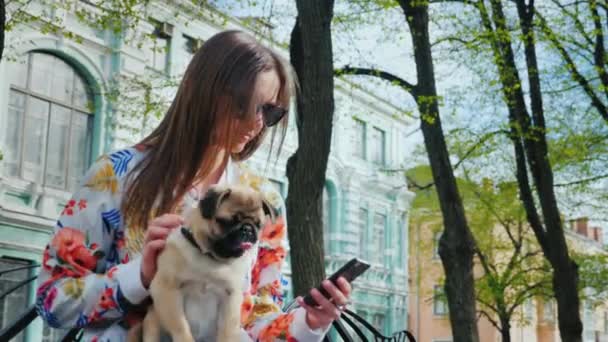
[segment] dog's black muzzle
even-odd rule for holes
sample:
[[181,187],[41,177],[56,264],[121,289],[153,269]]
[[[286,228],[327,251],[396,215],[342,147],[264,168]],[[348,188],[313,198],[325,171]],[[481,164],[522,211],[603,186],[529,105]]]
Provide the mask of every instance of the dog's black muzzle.
[[245,251],[255,244],[257,241],[257,229],[254,224],[246,222],[242,222],[233,227],[227,234],[213,243],[213,252],[218,256],[224,258],[237,258],[243,255]]

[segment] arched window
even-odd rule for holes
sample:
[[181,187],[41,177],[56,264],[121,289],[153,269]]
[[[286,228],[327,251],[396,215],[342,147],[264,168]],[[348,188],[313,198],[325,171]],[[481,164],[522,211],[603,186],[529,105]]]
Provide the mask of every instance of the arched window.
[[93,116],[93,109],[91,92],[84,79],[73,67],[57,56],[41,52],[31,52],[25,56],[23,60],[10,64],[10,83],[9,104],[4,131],[3,166],[3,174],[42,184],[50,187],[67,190],[73,190],[89,164],[92,144]]
[[331,221],[330,223],[331,217],[330,212],[331,208],[330,197],[329,192],[327,186],[324,186],[323,190],[322,201],[322,212],[323,230],[324,248],[326,256],[329,252],[330,242],[330,234],[331,228],[330,230]]

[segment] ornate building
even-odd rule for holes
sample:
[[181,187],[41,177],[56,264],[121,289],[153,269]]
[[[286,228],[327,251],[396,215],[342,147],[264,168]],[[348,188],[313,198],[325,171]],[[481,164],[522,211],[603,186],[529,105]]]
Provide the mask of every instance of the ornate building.
[[[230,28],[252,31],[242,20],[221,15],[212,9],[195,18],[175,12],[164,3],[152,4],[150,20],[140,23],[136,30],[119,36],[107,31],[94,30],[78,21],[72,13],[59,10],[45,11],[35,0],[28,10],[52,18],[59,17],[76,39],[44,32],[38,22],[19,25],[7,33],[6,56],[0,64],[0,149],[5,157],[0,163],[0,269],[39,261],[57,216],[68,200],[82,173],[98,155],[130,144],[141,138],[159,120],[154,111],[145,111],[141,100],[169,99],[175,90],[173,81],[179,78],[191,56],[204,40],[220,30]],[[407,317],[408,211],[411,195],[403,185],[403,178],[383,171],[400,167],[407,156],[402,152],[406,131],[413,121],[385,100],[342,80],[336,80],[336,109],[333,138],[324,196],[327,266],[329,274],[353,256],[360,256],[375,265],[355,284],[354,309],[387,332],[406,328]],[[274,181],[281,196],[287,193],[286,161],[296,148],[297,132],[292,121],[280,158],[268,158],[267,146],[247,163]],[[16,318],[25,307],[33,302],[35,285],[23,289],[0,301],[0,323],[4,325]],[[19,337],[18,341],[53,341],[59,333],[46,328],[39,319]],[[0,278],[0,291],[7,289],[35,273],[36,269]],[[154,39],[142,44],[123,38],[136,33],[152,35]],[[280,44],[261,36],[261,40],[288,55]],[[88,11],[94,11],[86,1],[78,1],[76,5]],[[289,275],[285,282],[289,290]]]

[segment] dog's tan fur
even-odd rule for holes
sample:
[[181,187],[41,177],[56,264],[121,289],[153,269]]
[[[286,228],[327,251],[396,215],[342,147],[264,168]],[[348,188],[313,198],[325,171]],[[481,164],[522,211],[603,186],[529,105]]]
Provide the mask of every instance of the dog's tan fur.
[[[174,342],[193,342],[197,336],[193,336],[189,322],[206,318],[201,317],[188,317],[187,311],[197,311],[191,307],[185,308],[184,298],[201,298],[200,294],[217,298],[216,328],[208,327],[202,329],[215,330],[214,338],[209,340],[220,342],[232,342],[240,340],[240,309],[243,298],[243,282],[251,261],[252,249],[245,252],[240,258],[225,258],[211,257],[205,253],[212,252],[210,240],[222,236],[224,232],[214,219],[218,218],[241,217],[253,218],[261,225],[265,219],[263,205],[267,205],[258,193],[249,188],[237,187],[224,188],[214,187],[214,191],[221,193],[216,210],[211,220],[205,219],[198,208],[191,210],[185,218],[185,225],[191,229],[194,239],[201,249],[196,248],[176,229],[168,238],[164,249],[157,259],[157,272],[150,285],[150,292],[153,302],[149,308],[142,327],[134,327],[129,332],[128,342],[139,341],[142,334],[144,342],[157,342],[160,338],[161,328],[169,334]],[[213,305],[208,303],[195,303],[200,306]],[[259,229],[255,232],[259,238]],[[222,196],[229,191],[229,196]]]

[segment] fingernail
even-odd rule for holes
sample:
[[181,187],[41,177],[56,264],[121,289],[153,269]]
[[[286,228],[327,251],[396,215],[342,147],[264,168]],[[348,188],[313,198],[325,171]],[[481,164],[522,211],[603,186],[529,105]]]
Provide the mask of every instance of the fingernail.
[[328,280],[324,280],[323,283],[323,285],[328,286],[330,285],[330,281]]

